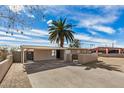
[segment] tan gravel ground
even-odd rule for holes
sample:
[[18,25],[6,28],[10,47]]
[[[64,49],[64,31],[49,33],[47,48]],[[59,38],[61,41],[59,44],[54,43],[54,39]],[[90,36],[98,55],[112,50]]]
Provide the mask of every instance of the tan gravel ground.
[[13,63],[11,67],[5,77],[0,85],[1,88],[28,88],[32,87],[27,76],[27,74],[23,68],[23,65],[19,63]]

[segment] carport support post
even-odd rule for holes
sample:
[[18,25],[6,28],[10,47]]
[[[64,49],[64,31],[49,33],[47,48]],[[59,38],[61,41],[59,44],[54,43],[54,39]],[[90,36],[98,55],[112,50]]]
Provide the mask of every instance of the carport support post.
[[21,61],[24,65],[24,49],[22,47],[21,52]]
[[96,48],[96,54],[98,54],[98,48]]
[[108,54],[108,48],[106,48],[106,54]]
[[121,54],[121,49],[120,50],[119,48],[118,53]]

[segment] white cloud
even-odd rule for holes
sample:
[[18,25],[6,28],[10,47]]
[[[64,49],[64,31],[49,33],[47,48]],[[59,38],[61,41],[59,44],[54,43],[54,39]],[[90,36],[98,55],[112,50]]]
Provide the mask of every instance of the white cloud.
[[105,32],[106,33],[110,34],[115,33],[115,30],[113,28],[101,25],[95,25],[91,27],[93,29],[97,31]]
[[[48,33],[48,31],[36,29],[28,30],[23,30],[23,33],[25,34],[20,34],[20,30],[18,33],[16,30],[12,29],[10,29],[10,32],[13,32],[13,35],[9,34],[6,34],[7,29],[6,28],[2,28],[1,26],[0,31],[0,36],[1,34],[0,38],[0,42],[3,41],[5,42],[3,43],[8,45],[9,43],[7,42],[17,42],[17,44],[15,45],[22,44],[30,44],[35,45],[40,44],[38,45],[42,44],[40,45],[47,44],[48,45],[50,43],[49,40],[39,38],[41,37],[45,37],[43,36],[47,37]],[[33,37],[35,36],[38,38]]]
[[26,13],[28,17],[33,18],[34,18],[36,17],[32,14]]
[[91,38],[91,37],[84,35],[77,34],[73,36],[76,37],[74,38],[81,40],[85,40],[89,41]]
[[86,35],[77,34],[73,36],[75,37],[75,38],[80,40],[89,41],[87,42],[92,42],[105,43],[112,43],[114,41],[112,40],[101,38],[94,37]]
[[88,31],[93,35],[97,35],[98,33],[94,31],[90,31],[92,30]]
[[18,34],[14,34],[13,37],[16,37],[26,39],[30,39],[32,38],[28,36],[24,36],[22,33],[22,35]]
[[79,24],[78,22],[78,27],[82,28],[82,27],[90,30],[94,30],[103,32],[108,34],[112,34],[116,32],[114,28],[108,25],[109,24],[111,24],[115,22],[119,17],[121,13],[119,10],[120,8],[120,6],[115,6],[117,7],[113,6],[87,6],[85,7],[90,7],[91,10],[91,8],[93,9],[94,7],[96,11],[96,8],[100,13],[93,14],[89,12],[90,13],[80,13],[80,12],[75,14],[75,15],[72,19],[76,20],[76,21],[78,20]]
[[27,30],[23,31],[24,35],[34,36],[39,37],[44,37],[48,36],[48,31],[35,29],[31,29],[33,30]]
[[13,40],[16,41],[16,39],[11,37],[2,37],[1,35],[0,40],[11,40],[9,41]]
[[48,31],[35,29],[32,29],[31,32],[34,33],[42,35],[48,35]]
[[31,39],[31,37],[27,36],[22,35],[24,34],[18,34],[20,33],[13,34],[13,36],[10,34],[6,34],[6,32],[4,31],[0,31],[0,35],[2,35],[12,37],[25,39]]
[[49,26],[51,24],[53,20],[48,20],[47,23]]
[[[108,16],[110,15],[105,16],[91,15],[88,14],[84,15],[83,13],[82,18],[80,18],[80,21],[79,26],[90,26],[98,24],[102,24],[111,23],[113,22],[118,18],[114,15]],[[81,23],[81,24],[80,25],[80,23]]]
[[112,27],[108,26],[105,26],[106,24],[114,22],[117,18],[115,15],[109,16],[104,16],[90,15],[83,15],[82,18],[81,17],[78,25],[79,27],[83,27],[89,29],[97,31],[105,32],[106,33],[111,34],[115,33],[115,31]]
[[[47,36],[49,32],[45,30],[42,30],[43,29],[39,30],[39,29],[25,29],[25,30],[20,30],[18,32],[15,29],[9,29],[9,32],[14,32],[14,35],[13,36],[20,37],[23,38],[24,37],[24,38],[29,38],[35,36],[39,37],[40,36],[41,37],[41,36]],[[2,27],[0,27],[0,35],[7,35],[7,36],[11,36],[10,35],[5,33],[6,31],[8,31],[8,29]],[[21,34],[20,31],[22,31],[24,34]],[[26,35],[29,35],[29,36],[26,36]],[[29,36],[31,36],[29,37]]]
[[[45,6],[41,7],[45,10],[43,10],[45,14],[59,15],[62,15],[60,16],[65,15],[66,15],[70,13],[73,13],[67,9],[66,6],[62,6],[52,5],[48,5],[50,6]],[[56,17],[57,17],[57,16],[56,15]]]
[[9,5],[10,10],[12,10],[14,12],[19,12],[23,10],[24,8],[24,6],[22,5]]
[[0,41],[0,45],[9,46],[9,47],[13,46],[11,47],[15,46],[26,45],[35,45],[39,46],[43,45],[44,46],[48,46],[48,44],[46,43],[44,43],[40,44],[42,43],[37,43],[25,42],[7,42],[7,43],[4,41]]
[[3,40],[11,41],[24,42],[29,42],[33,44],[34,43],[40,43],[40,44],[44,43],[48,43],[50,41],[42,39],[38,39],[32,38],[34,39],[20,39],[13,37],[8,37],[6,36],[2,37],[1,35],[0,41]]
[[36,40],[32,39],[31,42],[38,43],[49,43],[49,41],[47,40],[42,39]]

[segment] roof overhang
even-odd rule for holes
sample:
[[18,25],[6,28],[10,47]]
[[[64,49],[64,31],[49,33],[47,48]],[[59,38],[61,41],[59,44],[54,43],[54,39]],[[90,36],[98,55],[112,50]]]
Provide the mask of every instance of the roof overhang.
[[87,48],[66,48],[54,47],[42,46],[34,46],[26,45],[22,45],[21,48],[24,49],[34,49],[47,50],[91,50]]
[[34,46],[24,45],[20,47],[23,49],[36,49],[49,50],[65,50],[66,48],[53,47],[41,46]]

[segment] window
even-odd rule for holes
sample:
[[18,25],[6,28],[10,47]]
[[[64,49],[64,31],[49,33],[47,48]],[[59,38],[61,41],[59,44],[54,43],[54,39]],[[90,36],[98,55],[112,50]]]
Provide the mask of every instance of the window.
[[55,56],[56,56],[56,51],[54,50],[52,50],[52,54],[50,55]]

